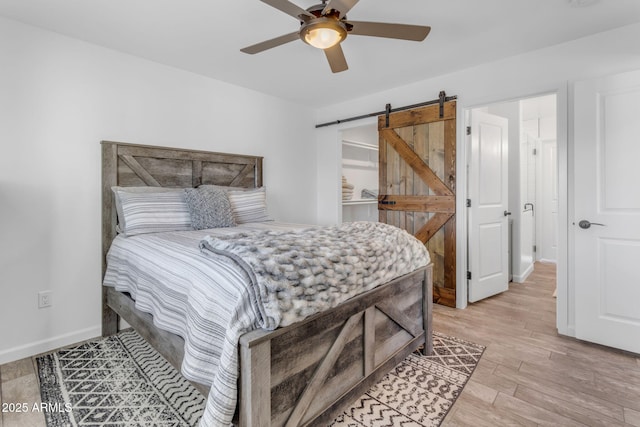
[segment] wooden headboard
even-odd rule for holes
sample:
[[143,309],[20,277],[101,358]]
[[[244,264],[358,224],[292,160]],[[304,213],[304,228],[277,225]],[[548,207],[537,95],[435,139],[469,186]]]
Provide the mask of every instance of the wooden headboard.
[[262,165],[264,157],[171,148],[106,141],[102,141],[102,248],[103,276],[106,266],[105,261],[107,252],[116,234],[117,216],[111,186],[145,186],[185,188],[208,184],[252,188],[261,187],[263,183]]

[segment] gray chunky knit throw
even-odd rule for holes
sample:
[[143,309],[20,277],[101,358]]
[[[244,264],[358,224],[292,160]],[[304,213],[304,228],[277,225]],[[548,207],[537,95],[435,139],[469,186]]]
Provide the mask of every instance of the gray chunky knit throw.
[[352,222],[333,227],[315,227],[297,231],[265,231],[221,237],[208,236],[200,242],[202,251],[230,257],[250,276],[262,313],[271,318],[266,323],[275,327],[288,325],[321,311],[331,308],[352,297],[429,264],[429,254],[424,244],[402,229],[386,224],[374,222]]

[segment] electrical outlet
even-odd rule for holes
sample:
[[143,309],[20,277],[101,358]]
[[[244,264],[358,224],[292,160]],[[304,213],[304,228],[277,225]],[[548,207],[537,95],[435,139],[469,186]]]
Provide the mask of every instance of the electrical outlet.
[[50,291],[42,291],[38,293],[38,308],[42,308],[49,307],[52,305],[52,291],[48,290]]

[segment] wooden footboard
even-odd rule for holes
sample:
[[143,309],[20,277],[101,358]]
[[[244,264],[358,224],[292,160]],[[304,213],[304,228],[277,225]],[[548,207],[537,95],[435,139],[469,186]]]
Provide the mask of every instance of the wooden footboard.
[[[341,412],[412,352],[421,347],[426,355],[432,352],[432,266],[430,265],[349,300],[333,309],[313,316],[301,322],[273,331],[256,330],[242,336],[239,343],[240,361],[240,391],[238,407],[238,422],[241,427],[278,426],[326,426]],[[179,370],[184,353],[184,342],[180,337],[159,329],[153,325],[152,316],[135,309],[133,300],[127,295],[105,287],[105,306],[123,318],[171,363]],[[204,395],[208,393],[208,387],[193,383]]]
[[432,352],[431,326],[432,286],[430,265],[350,300],[332,310],[318,314],[302,322],[270,332],[256,331],[243,335],[240,340],[241,372],[239,418],[240,426],[295,426],[310,425],[325,426],[409,354],[421,346],[428,355]]

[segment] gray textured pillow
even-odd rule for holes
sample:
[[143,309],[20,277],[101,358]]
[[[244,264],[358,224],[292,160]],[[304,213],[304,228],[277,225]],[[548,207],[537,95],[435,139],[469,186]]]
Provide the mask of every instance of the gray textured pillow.
[[225,191],[220,189],[210,188],[195,188],[191,189],[185,189],[185,197],[191,217],[191,224],[193,228],[197,230],[215,228],[232,227],[236,226],[230,202]]

